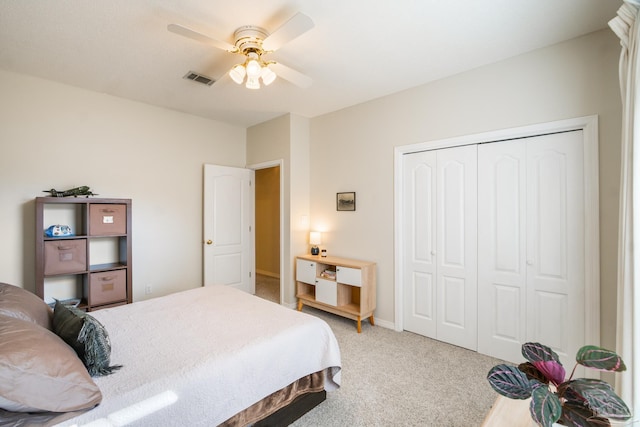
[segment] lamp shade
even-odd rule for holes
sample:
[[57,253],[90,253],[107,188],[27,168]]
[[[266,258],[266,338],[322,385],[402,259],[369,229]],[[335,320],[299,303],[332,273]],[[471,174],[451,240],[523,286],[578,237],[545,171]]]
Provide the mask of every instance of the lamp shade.
[[245,86],[249,89],[260,89],[260,85],[259,81],[257,77],[253,77],[249,75],[247,75],[247,80]]
[[264,66],[261,73],[261,77],[265,86],[269,85],[276,79],[276,75],[268,66]]
[[242,84],[243,81],[246,73],[244,66],[241,64],[237,64],[239,65],[234,66],[229,73],[229,75],[235,83],[240,84]]
[[312,245],[317,245],[321,244],[321,233],[317,231],[312,231],[310,232],[309,243]]
[[250,59],[246,65],[246,72],[249,77],[256,78],[260,77],[261,72],[262,68],[260,64],[257,60],[253,59]]

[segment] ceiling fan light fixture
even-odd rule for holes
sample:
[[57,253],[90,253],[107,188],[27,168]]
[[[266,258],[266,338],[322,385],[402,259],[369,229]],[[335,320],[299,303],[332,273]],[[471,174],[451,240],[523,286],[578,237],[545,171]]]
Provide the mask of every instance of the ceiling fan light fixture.
[[235,66],[230,70],[229,75],[235,83],[239,84],[243,83],[246,72],[245,67],[241,64],[239,64]]
[[[308,88],[311,84],[311,79],[295,70],[289,68],[282,64],[263,60],[262,55],[269,54],[277,50],[283,45],[297,38],[314,27],[313,20],[302,13],[297,13],[274,31],[270,32],[263,28],[253,25],[245,25],[236,29],[234,33],[234,44],[218,40],[179,24],[171,24],[167,26],[168,31],[207,44],[234,54],[239,54],[243,56],[243,62],[236,65],[227,73],[235,83],[240,85],[244,83],[247,88],[259,89],[261,84],[270,85],[278,77],[290,82],[302,88]],[[277,66],[278,76],[268,65]]]
[[249,75],[248,74],[246,84],[246,88],[251,89],[260,89],[260,84],[258,78],[259,77],[253,77]]
[[264,84],[266,86],[270,85],[275,80],[277,76],[267,65],[262,68],[261,77]]
[[246,70],[247,76],[253,78],[257,79],[261,74],[262,68],[259,62],[255,59],[251,59],[247,62],[246,66]]

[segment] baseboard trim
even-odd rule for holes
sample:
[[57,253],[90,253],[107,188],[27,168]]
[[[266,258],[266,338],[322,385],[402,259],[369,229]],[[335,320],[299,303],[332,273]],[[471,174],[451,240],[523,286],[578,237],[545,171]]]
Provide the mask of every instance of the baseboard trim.
[[277,273],[261,270],[256,269],[256,274],[258,274],[270,277],[277,279],[280,279],[280,277],[279,273]]

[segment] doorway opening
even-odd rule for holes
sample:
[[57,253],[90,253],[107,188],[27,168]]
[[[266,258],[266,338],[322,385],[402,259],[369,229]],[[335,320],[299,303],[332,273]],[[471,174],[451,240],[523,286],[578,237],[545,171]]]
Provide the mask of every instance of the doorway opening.
[[255,270],[256,274],[255,287],[256,296],[281,304],[281,282],[280,278],[281,264],[281,171],[280,165],[265,165],[265,167],[255,169]]

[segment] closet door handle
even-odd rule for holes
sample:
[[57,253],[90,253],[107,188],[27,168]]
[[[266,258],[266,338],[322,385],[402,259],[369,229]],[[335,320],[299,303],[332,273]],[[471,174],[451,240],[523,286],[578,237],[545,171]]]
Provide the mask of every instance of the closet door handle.
[[534,265],[534,260],[530,259],[527,259],[527,265],[532,266],[530,265]]

